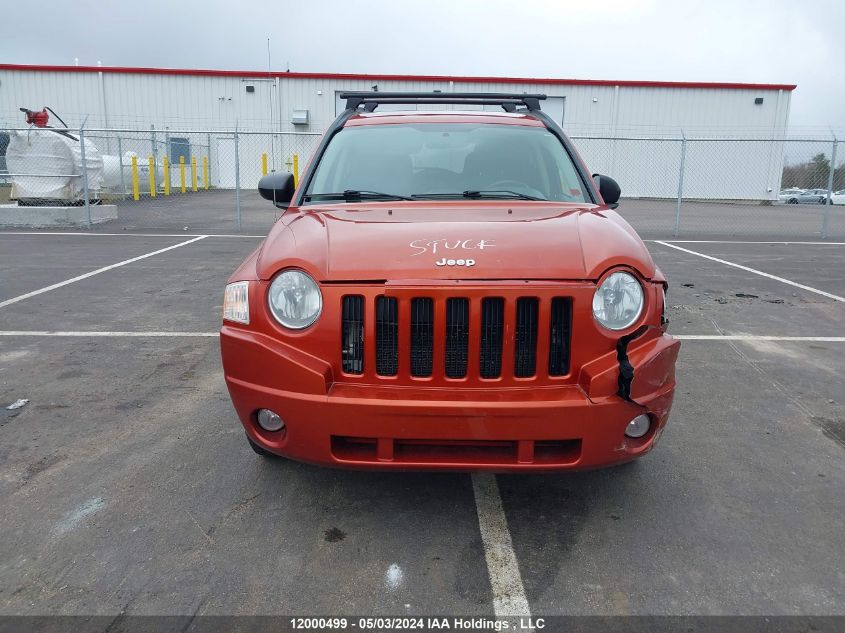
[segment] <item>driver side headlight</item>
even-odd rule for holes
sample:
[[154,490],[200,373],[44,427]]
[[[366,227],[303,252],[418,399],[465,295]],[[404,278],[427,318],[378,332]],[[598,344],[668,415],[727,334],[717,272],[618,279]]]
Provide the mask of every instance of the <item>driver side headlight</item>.
[[272,282],[269,289],[269,304],[270,310],[276,320],[286,328],[295,329],[303,329],[313,324],[320,315],[322,307],[322,297],[319,287],[312,277],[303,271],[296,269],[287,269],[278,274]]
[[594,317],[605,328],[616,331],[628,328],[638,320],[642,312],[644,304],[644,294],[641,284],[634,276],[626,272],[618,271],[607,276],[595,291],[592,304]]

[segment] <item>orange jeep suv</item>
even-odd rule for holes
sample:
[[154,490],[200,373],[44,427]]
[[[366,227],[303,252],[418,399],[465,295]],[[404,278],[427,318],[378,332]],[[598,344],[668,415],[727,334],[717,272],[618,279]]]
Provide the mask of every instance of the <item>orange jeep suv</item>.
[[[284,211],[266,238],[233,274],[225,290],[221,345],[226,384],[249,441],[256,453],[333,466],[403,470],[559,471],[608,466],[639,458],[653,447],[666,424],[673,398],[678,342],[666,333],[664,277],[635,231],[615,211],[621,190],[612,178],[589,173],[566,134],[539,108],[544,95],[514,94],[361,92],[341,95],[348,106],[326,132],[298,185],[291,174],[273,172],[260,180],[259,193]],[[417,108],[398,111],[396,104]]]

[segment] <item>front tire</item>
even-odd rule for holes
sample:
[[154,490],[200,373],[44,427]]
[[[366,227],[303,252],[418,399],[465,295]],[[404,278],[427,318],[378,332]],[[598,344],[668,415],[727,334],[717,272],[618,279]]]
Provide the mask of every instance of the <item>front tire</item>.
[[248,443],[254,452],[260,456],[266,459],[274,459],[278,457],[276,455],[266,450],[262,447],[256,443],[248,436],[247,437]]
[[791,198],[788,200],[788,204],[797,204],[798,202],[796,198]]

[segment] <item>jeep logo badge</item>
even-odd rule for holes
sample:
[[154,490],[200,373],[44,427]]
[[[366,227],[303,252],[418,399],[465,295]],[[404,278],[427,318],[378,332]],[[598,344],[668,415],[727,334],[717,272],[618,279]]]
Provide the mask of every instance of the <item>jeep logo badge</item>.
[[438,266],[463,266],[470,267],[475,265],[475,260],[471,259],[450,259],[442,258],[434,263]]

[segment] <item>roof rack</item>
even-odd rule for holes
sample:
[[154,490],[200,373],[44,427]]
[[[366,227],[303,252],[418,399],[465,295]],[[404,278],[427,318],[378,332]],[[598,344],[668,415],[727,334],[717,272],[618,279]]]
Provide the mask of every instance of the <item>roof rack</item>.
[[339,97],[346,100],[346,110],[356,110],[363,105],[365,111],[372,112],[381,104],[449,104],[472,105],[500,105],[506,112],[515,112],[518,105],[524,106],[530,111],[540,111],[539,101],[547,98],[545,94],[474,93],[412,92],[368,92],[342,92]]

